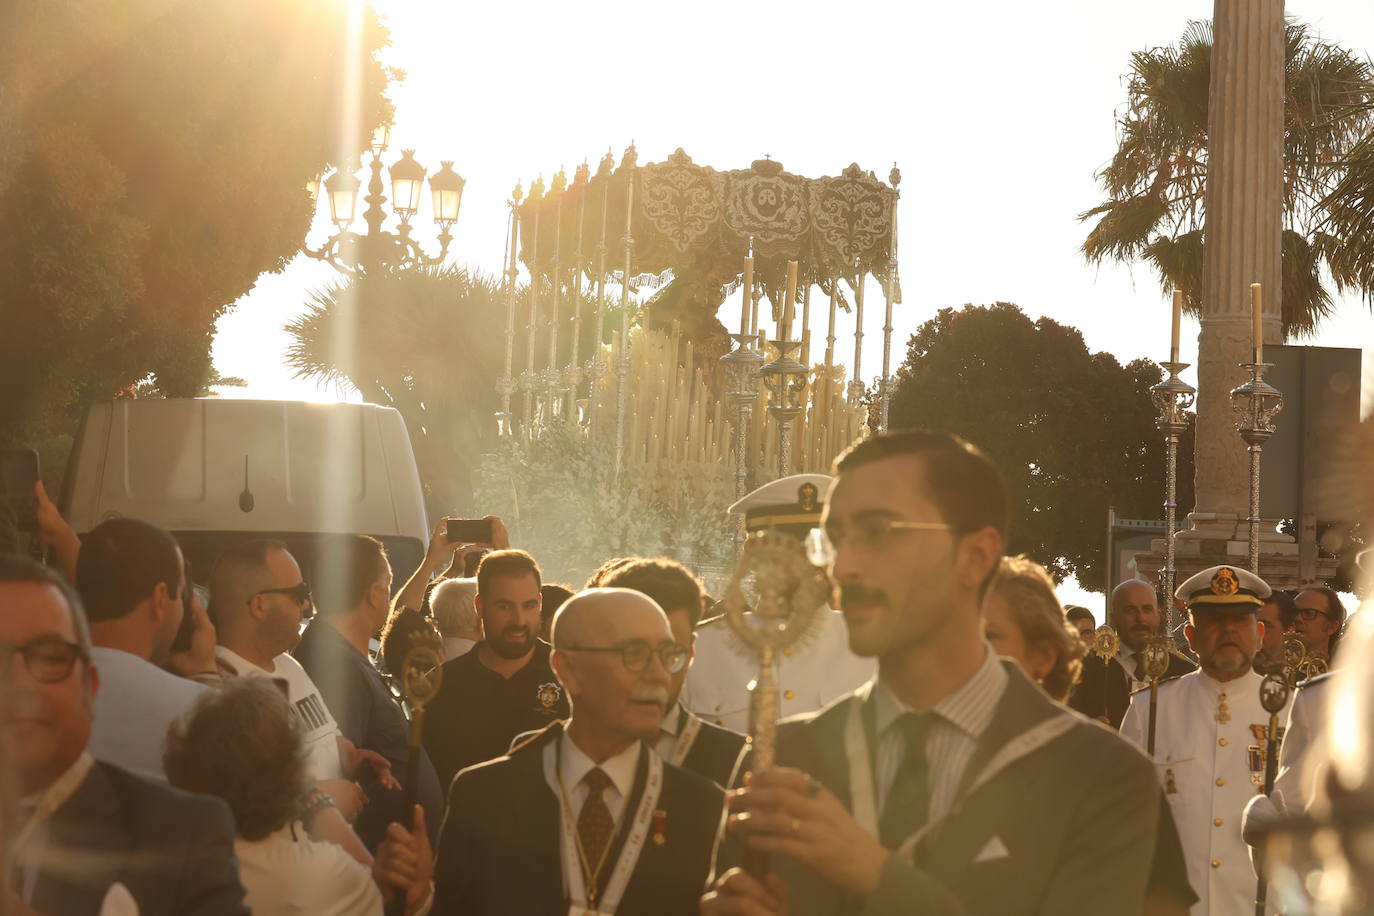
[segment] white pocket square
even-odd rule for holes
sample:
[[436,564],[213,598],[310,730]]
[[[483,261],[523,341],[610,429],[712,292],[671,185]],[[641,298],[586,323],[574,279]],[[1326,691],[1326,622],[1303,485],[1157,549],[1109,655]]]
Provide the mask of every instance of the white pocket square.
[[974,860],[974,864],[998,860],[1009,856],[1009,852],[1000,837],[994,836],[985,845],[979,854]]

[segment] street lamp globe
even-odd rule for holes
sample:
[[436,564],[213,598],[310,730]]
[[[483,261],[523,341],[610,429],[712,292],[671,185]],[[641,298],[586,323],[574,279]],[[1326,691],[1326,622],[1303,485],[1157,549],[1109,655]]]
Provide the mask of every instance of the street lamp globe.
[[435,221],[443,228],[447,229],[457,220],[465,181],[462,177],[452,170],[453,161],[442,161],[440,171],[429,178]]
[[417,210],[426,171],[414,158],[414,150],[404,150],[401,158],[389,169],[392,187],[392,199],[395,210],[404,224]]
[[350,171],[340,168],[325,180],[324,185],[328,196],[332,221],[342,229],[355,220],[358,192],[362,182]]

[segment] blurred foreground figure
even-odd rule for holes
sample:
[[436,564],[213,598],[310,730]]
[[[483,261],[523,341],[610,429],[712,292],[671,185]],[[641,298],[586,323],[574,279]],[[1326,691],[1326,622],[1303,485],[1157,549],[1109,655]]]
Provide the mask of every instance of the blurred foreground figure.
[[14,869],[11,891],[43,916],[95,916],[105,904],[128,906],[131,898],[140,916],[238,916],[246,913],[233,847],[234,825],[229,809],[220,799],[185,792],[92,758],[87,748],[91,737],[94,699],[102,687],[99,670],[92,664],[88,625],[76,593],[53,572],[26,559],[0,557],[0,687],[6,695],[6,743],[12,754],[18,801],[11,850]]
[[996,914],[1000,916],[1140,913],[1149,883],[1162,801],[1149,761],[1121,738],[1052,702],[1013,662],[999,660],[985,639],[980,606],[1002,555],[1008,508],[1006,489],[991,462],[975,448],[949,434],[906,430],[862,440],[840,456],[824,519],[824,540],[812,536],[839,594],[852,650],[878,660],[877,680],[819,712],[780,725],[776,768],[751,774],[731,798],[730,828],[754,850],[772,854],[773,873],[764,882],[737,868],[726,873],[702,902],[704,914]]
[[662,761],[644,742],[656,737],[668,702],[670,678],[686,664],[686,648],[674,642],[666,615],[649,597],[624,588],[588,589],[565,602],[554,621],[552,664],[571,701],[571,719],[551,724],[506,756],[464,769],[453,782],[435,869],[437,888],[435,915],[480,916],[601,912],[671,916],[695,914],[711,870],[713,844],[724,813],[722,790],[705,778]]

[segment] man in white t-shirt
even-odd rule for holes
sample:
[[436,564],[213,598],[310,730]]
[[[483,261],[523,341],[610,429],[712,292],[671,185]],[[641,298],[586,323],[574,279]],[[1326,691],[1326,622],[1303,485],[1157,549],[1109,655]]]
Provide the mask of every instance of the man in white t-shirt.
[[307,751],[307,772],[312,781],[331,795],[350,821],[367,799],[352,778],[360,764],[369,763],[383,780],[389,779],[389,763],[378,754],[357,749],[345,739],[311,677],[289,653],[299,641],[302,623],[314,614],[310,591],[293,556],[280,541],[256,540],[237,546],[220,556],[210,578],[210,614],[217,631],[216,661],[223,676],[270,677],[280,684],[300,725]]

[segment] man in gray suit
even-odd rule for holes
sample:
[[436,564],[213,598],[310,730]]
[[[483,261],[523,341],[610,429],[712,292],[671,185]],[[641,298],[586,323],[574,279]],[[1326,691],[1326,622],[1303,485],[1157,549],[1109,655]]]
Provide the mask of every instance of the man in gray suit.
[[1006,491],[994,467],[978,450],[949,434],[911,431],[864,439],[840,456],[821,531],[812,534],[813,559],[825,562],[838,591],[853,651],[879,660],[878,679],[828,708],[781,724],[774,769],[756,773],[731,799],[730,829],[743,836],[751,849],[772,855],[773,872],[764,882],[738,869],[725,873],[702,903],[704,914],[888,914],[987,914],[1036,916],[1139,913],[1147,892],[1162,801],[1149,761],[1113,733],[1055,704],[1011,663],[999,660],[984,637],[980,605],[1002,554],[1008,509]]
[[4,740],[13,756],[18,802],[12,856],[17,900],[0,901],[0,910],[56,916],[95,916],[107,902],[117,912],[126,912],[131,898],[141,916],[237,916],[247,914],[233,850],[234,824],[228,808],[220,799],[184,792],[92,759],[87,749],[91,733],[92,702],[99,687],[99,671],[91,664],[90,635],[78,597],[60,576],[26,559],[0,556],[0,696],[4,696]]

